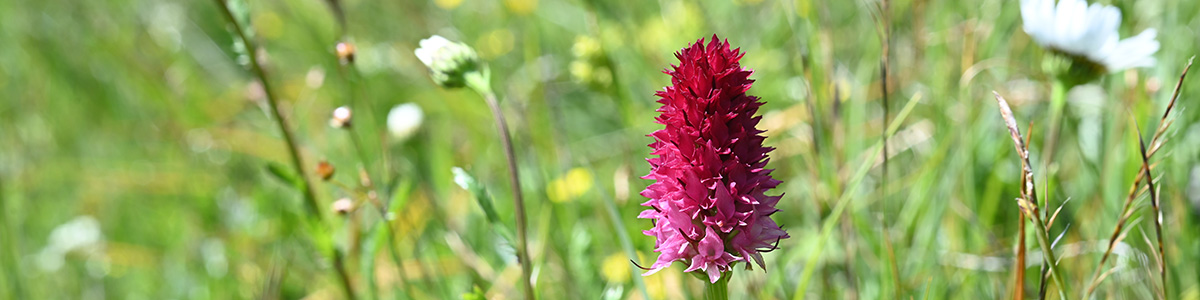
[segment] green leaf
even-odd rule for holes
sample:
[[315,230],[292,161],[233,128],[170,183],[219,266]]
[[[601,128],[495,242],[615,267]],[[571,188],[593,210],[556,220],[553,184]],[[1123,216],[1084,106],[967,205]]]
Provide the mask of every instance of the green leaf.
[[[409,195],[412,189],[413,185],[412,181],[405,180],[397,184],[393,190],[391,195],[391,199],[388,204],[387,209],[388,213],[395,213],[404,207],[410,199]],[[388,216],[384,216],[385,220]]]
[[477,180],[464,170],[458,167],[453,167],[452,171],[454,174],[454,181],[461,187],[467,190],[473,194],[475,199],[484,211],[490,223],[500,223],[499,216],[495,209],[490,196],[485,189]]
[[472,291],[468,293],[464,293],[462,296],[462,300],[482,300],[487,299],[486,294],[479,286],[474,286]]
[[463,169],[453,166],[452,171],[454,174],[454,181],[461,187],[469,191],[474,195],[476,200],[484,211],[490,224],[493,225],[494,230],[511,245],[514,245],[514,237],[511,230],[501,222],[499,215],[496,211],[491,198],[487,192],[485,187]]
[[287,168],[280,165],[276,163],[267,163],[267,171],[277,179],[290,186],[299,190],[303,187],[303,183],[299,177],[287,170]]

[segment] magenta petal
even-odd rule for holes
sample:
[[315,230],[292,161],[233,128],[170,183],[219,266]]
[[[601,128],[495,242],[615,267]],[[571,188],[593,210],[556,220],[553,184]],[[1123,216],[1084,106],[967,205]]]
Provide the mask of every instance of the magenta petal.
[[721,271],[717,270],[717,268],[710,268],[708,269],[707,270],[707,275],[709,276],[710,282],[710,283],[714,283],[718,281],[719,280],[721,275]]

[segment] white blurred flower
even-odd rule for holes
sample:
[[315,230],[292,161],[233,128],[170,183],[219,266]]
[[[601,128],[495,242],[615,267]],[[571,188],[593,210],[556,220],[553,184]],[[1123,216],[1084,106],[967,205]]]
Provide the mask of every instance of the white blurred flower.
[[420,47],[413,52],[421,62],[431,70],[431,76],[435,83],[448,88],[465,87],[465,73],[478,70],[479,60],[478,54],[471,48],[464,44],[454,42],[437,35],[419,41]]
[[423,119],[423,113],[420,107],[414,103],[406,103],[397,105],[390,110],[387,117],[387,126],[389,131],[393,137],[400,141],[406,140],[414,134],[421,126]]
[[226,248],[224,244],[220,239],[214,238],[206,238],[201,246],[200,251],[204,261],[205,268],[209,275],[218,278],[225,276],[228,270],[228,261],[225,254]]
[[348,198],[342,198],[337,200],[331,204],[333,210],[338,214],[344,215],[352,210],[354,206],[354,204],[352,200]]
[[340,128],[344,127],[349,126],[352,116],[352,112],[350,108],[346,106],[342,106],[335,109],[332,114],[332,118],[330,120],[330,126],[336,128]]
[[38,264],[41,269],[47,271],[55,271],[63,267],[65,255],[74,251],[80,251],[92,256],[102,252],[104,244],[103,236],[100,230],[100,223],[93,217],[84,215],[76,218],[55,228],[51,233],[48,239],[48,244],[38,254]]
[[1153,56],[1161,47],[1156,39],[1156,31],[1152,27],[1131,38],[1121,40],[1118,31],[1121,20],[1121,13],[1116,7],[1099,4],[1088,5],[1084,0],[1061,0],[1056,4],[1054,0],[1021,0],[1020,4],[1024,31],[1030,35],[1035,42],[1055,52],[1078,58],[1082,58],[1111,72],[1137,67],[1151,67],[1157,62]]

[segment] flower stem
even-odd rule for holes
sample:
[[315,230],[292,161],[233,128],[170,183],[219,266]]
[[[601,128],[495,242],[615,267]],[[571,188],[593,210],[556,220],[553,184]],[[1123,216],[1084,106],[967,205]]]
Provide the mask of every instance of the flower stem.
[[[255,75],[259,79],[266,97],[271,115],[282,133],[294,167],[297,174],[303,182],[302,190],[307,208],[311,218],[319,223],[324,222],[315,194],[312,189],[312,184],[305,172],[305,168],[292,132],[283,118],[278,108],[277,100],[264,70],[258,61],[256,44],[246,36],[243,29],[231,12],[225,0],[215,0],[233,28],[237,36],[244,44],[247,50],[251,68]],[[335,247],[331,254],[340,283],[347,299],[357,299],[344,264],[344,254]]]
[[9,209],[5,198],[3,178],[0,178],[0,260],[0,264],[4,265],[4,270],[7,274],[7,283],[9,287],[9,293],[6,295],[12,299],[23,299],[28,297],[23,280],[21,265],[17,263],[19,252],[18,240],[12,229],[16,225],[11,225],[6,212],[15,211]]
[[367,155],[358,135],[351,127],[347,131],[350,136],[354,147],[359,154],[360,163],[368,177],[365,181],[360,175],[360,185],[368,192],[365,192],[367,200],[377,211],[380,217],[378,226],[382,226],[387,238],[389,255],[397,267],[396,275],[399,280],[398,284],[398,288],[403,291],[411,298],[411,292],[408,286],[408,280],[404,270],[403,260],[398,252],[395,240],[395,230],[387,216],[390,208],[390,204],[371,195],[370,191],[375,191],[382,187],[378,187],[371,178],[370,172],[367,167]]
[[[1045,148],[1041,170],[1047,172],[1047,181],[1052,179],[1048,176],[1053,176],[1050,169],[1050,164],[1054,161],[1060,136],[1066,102],[1066,94],[1074,85],[1066,82],[1060,77],[1056,77],[1052,84],[1050,110],[1051,118],[1050,129],[1044,142]],[[1040,269],[1039,274],[1039,297],[1044,299],[1047,285],[1046,281],[1049,264],[1043,264]],[[1049,201],[1050,197],[1046,195],[1046,200],[1041,203],[1044,214],[1043,219],[1049,219],[1049,213],[1051,209]]]
[[[728,283],[731,276],[731,272],[725,272],[717,282],[709,284],[705,286],[704,299],[707,300],[724,300],[728,299]],[[707,280],[707,276],[700,276],[703,277]]]
[[[1070,86],[1062,80],[1057,78],[1052,82],[1050,116],[1050,127],[1044,143],[1045,147],[1042,170],[1049,172],[1048,166],[1054,159],[1061,129],[1062,121],[1065,108],[1067,91],[1074,86]],[[1048,202],[1042,210],[1049,212]]]
[[[1058,261],[1053,250],[1053,244],[1049,238],[1049,229],[1045,220],[1038,215],[1036,209],[1025,210],[1026,216],[1032,221],[1034,226],[1038,244],[1043,251],[1044,257],[1044,264],[1051,280],[1058,286],[1059,290],[1060,298],[1065,299],[1065,293],[1069,288],[1063,278],[1060,270],[1057,266]],[[1035,206],[1038,204],[1030,202],[1030,204]],[[1042,291],[1041,297],[1044,297],[1044,291]]]
[[515,209],[517,236],[517,251],[518,259],[522,269],[522,286],[524,290],[526,299],[535,299],[531,279],[532,267],[528,252],[525,209],[520,184],[517,160],[506,120],[496,97],[490,86],[489,71],[485,70],[472,72],[465,75],[468,86],[480,93],[491,110],[499,132],[507,161],[510,181]]
[[[826,244],[831,237],[833,227],[839,222],[843,212],[848,206],[853,195],[851,191],[855,191],[862,182],[873,165],[874,160],[868,160],[861,164],[850,179],[847,186],[837,200],[829,216],[823,220],[816,250],[810,251],[805,264],[805,269],[801,274],[800,281],[793,293],[793,299],[804,299],[809,283],[819,264],[818,261]],[[915,94],[904,106],[893,119],[891,125],[885,130],[885,136],[893,136],[921,98],[921,94]],[[872,157],[877,157],[882,154],[882,138],[876,145],[871,148],[874,153]]]
[[236,32],[238,38],[246,45],[251,69],[256,77],[260,80],[271,115],[282,134],[296,172],[303,181],[303,192],[307,207],[312,215],[319,219],[322,218],[310,180],[305,174],[305,167],[295,142],[294,135],[283,118],[278,108],[277,99],[263,68],[258,61],[256,44],[244,34],[244,30],[232,14],[224,0],[216,0]]

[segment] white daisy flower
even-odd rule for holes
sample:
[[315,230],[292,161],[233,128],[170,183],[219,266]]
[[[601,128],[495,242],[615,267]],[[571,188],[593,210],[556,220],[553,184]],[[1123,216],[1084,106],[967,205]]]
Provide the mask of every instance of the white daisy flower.
[[1055,52],[1076,58],[1082,58],[1111,72],[1137,67],[1152,67],[1156,62],[1154,55],[1160,48],[1155,29],[1147,29],[1132,38],[1120,39],[1118,30],[1121,20],[1121,13],[1116,7],[1099,4],[1088,5],[1084,0],[1059,0],[1056,5],[1055,0],[1021,0],[1020,4],[1024,30],[1035,42]]
[[413,135],[420,127],[423,120],[423,113],[420,107],[414,103],[405,103],[393,107],[389,112],[387,118],[387,127],[392,136],[401,141],[405,140]]

